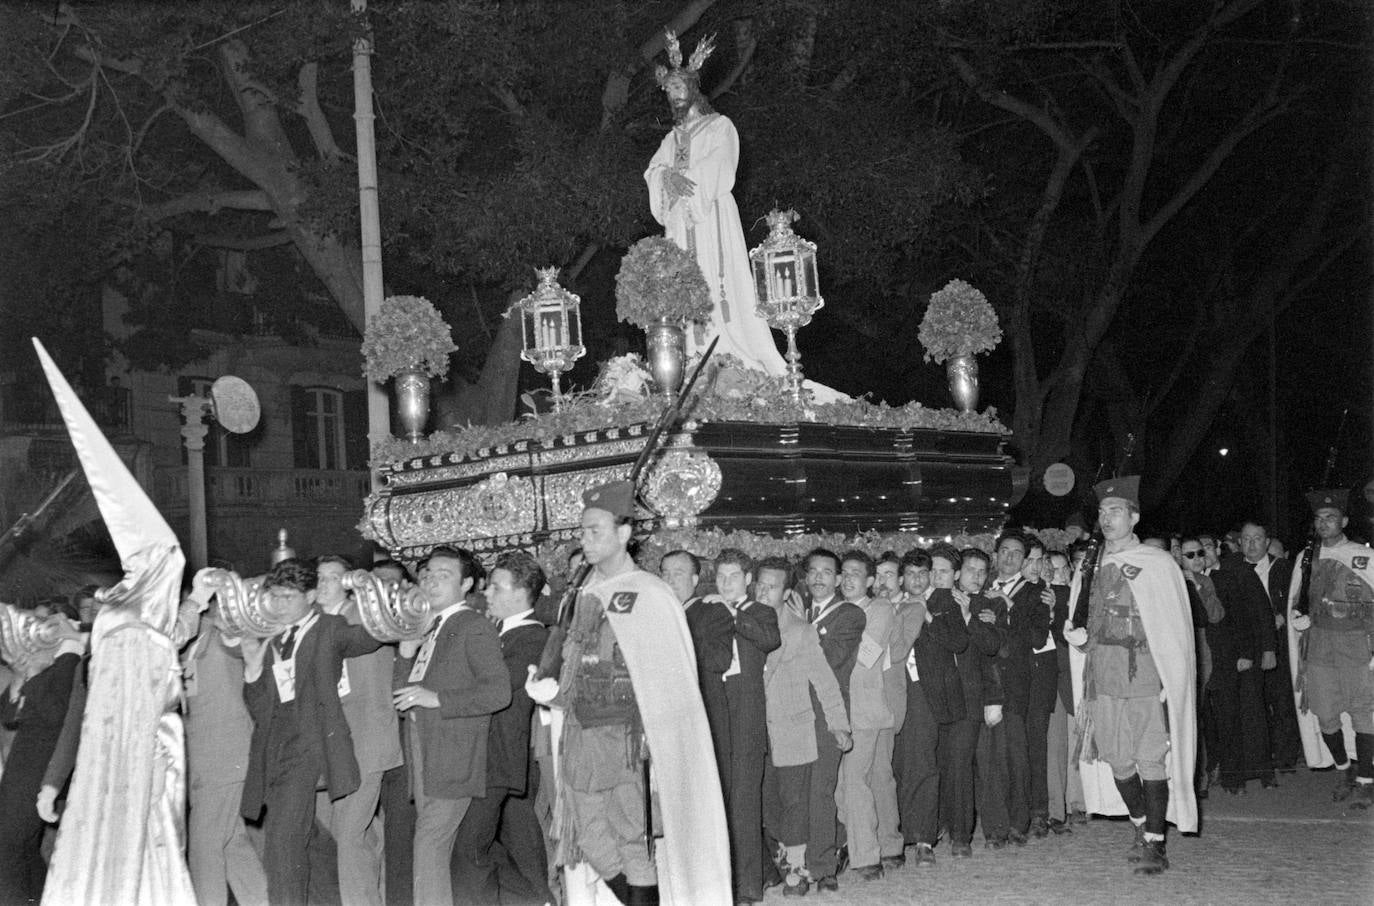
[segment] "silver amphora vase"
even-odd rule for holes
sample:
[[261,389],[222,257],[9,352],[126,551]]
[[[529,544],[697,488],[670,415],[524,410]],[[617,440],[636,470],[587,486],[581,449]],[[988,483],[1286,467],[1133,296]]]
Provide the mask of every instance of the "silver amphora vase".
[[646,329],[647,353],[649,369],[660,393],[666,395],[675,394],[681,386],[684,378],[685,354],[685,330],[681,322],[664,317],[658,319]]
[[976,410],[979,392],[978,364],[974,354],[956,355],[946,361],[946,368],[950,392],[958,409],[965,412],[972,412]]
[[418,370],[406,370],[397,373],[394,377],[394,403],[396,419],[403,428],[405,437],[412,443],[417,443],[425,436],[424,432],[429,416],[430,393],[429,378],[425,372]]

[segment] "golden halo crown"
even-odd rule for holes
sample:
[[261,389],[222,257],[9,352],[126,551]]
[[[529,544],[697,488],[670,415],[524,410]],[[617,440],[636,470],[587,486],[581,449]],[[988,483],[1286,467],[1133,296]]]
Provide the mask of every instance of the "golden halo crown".
[[655,69],[655,77],[659,86],[663,87],[667,79],[676,75],[691,81],[699,81],[699,71],[715,49],[715,34],[709,35],[700,41],[691,55],[686,66],[684,67],[681,47],[676,33],[670,29],[665,29],[665,39],[668,57],[671,68],[657,65]]

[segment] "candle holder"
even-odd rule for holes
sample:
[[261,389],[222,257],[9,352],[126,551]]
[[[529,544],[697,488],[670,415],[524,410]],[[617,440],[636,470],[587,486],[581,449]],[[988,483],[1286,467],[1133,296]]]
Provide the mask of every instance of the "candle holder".
[[756,286],[757,313],[766,320],[771,328],[781,330],[787,336],[787,386],[797,404],[802,404],[802,372],[796,340],[797,331],[808,324],[816,311],[825,304],[819,293],[816,266],[816,245],[795,235],[790,224],[799,218],[794,210],[780,211],[775,209],[766,216],[771,232],[764,242],[749,253]]
[[534,366],[537,371],[551,376],[554,411],[560,411],[562,405],[561,374],[569,370],[586,351],[582,344],[580,314],[580,297],[566,290],[557,283],[558,267],[535,268],[538,284],[534,291],[513,306],[521,314],[523,348],[520,357]]

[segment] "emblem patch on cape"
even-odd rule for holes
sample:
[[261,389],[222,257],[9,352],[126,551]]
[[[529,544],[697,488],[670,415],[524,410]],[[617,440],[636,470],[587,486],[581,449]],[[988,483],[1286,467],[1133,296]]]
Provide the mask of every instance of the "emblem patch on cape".
[[1352,557],[1352,568],[1354,569],[1363,570],[1368,568],[1369,559],[1366,555],[1361,557]]
[[1123,575],[1129,580],[1134,580],[1141,572],[1141,567],[1133,565],[1127,564],[1122,566],[1121,570]]
[[610,613],[627,613],[631,612],[637,599],[637,592],[618,592],[611,596],[607,609]]

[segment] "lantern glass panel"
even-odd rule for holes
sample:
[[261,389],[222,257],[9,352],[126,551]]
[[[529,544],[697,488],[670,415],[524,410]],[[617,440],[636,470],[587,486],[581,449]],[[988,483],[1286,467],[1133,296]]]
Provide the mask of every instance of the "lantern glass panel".
[[578,306],[574,305],[567,308],[567,324],[569,345],[582,346],[580,318],[580,311]]
[[537,311],[534,306],[527,306],[522,308],[522,336],[524,348],[532,350],[538,347],[538,319]]
[[809,297],[819,296],[818,281],[817,277],[815,255],[809,251],[804,257],[802,270],[804,278],[805,289],[803,294]]
[[770,272],[767,253],[751,259],[754,275],[756,296],[759,301],[769,301],[770,295],[768,276]]

